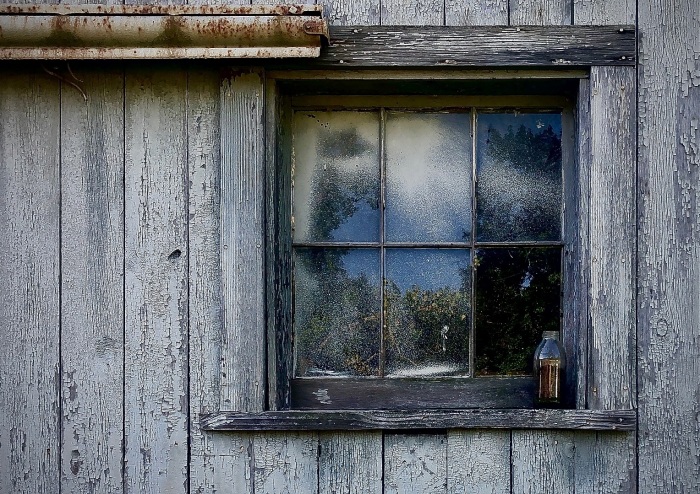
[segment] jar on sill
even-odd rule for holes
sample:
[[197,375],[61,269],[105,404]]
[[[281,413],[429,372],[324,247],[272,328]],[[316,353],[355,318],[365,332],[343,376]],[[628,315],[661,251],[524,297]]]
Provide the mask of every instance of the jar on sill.
[[535,397],[535,402],[538,406],[546,408],[553,408],[560,407],[563,402],[562,392],[564,387],[566,362],[564,350],[559,340],[559,331],[545,331],[542,336],[542,340],[536,349],[534,357]]

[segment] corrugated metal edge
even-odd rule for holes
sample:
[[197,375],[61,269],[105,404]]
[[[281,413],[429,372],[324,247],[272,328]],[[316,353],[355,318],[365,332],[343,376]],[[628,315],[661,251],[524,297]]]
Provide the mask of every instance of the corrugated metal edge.
[[0,48],[0,60],[89,60],[112,59],[130,60],[141,59],[224,59],[231,58],[244,59],[267,58],[314,58],[320,56],[320,47],[277,47],[215,48],[75,48]]

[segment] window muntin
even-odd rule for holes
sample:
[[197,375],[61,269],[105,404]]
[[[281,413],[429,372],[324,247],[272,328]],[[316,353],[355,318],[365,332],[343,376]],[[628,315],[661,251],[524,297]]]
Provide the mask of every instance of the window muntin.
[[[419,377],[522,375],[529,373],[531,355],[544,329],[559,329],[561,324],[562,186],[562,109],[432,108],[422,109],[377,108],[339,109],[296,109],[293,119],[293,174],[295,374],[297,378],[354,376]],[[493,295],[518,310],[493,310],[500,306],[486,300]],[[511,283],[486,283],[494,273],[507,273]],[[433,158],[426,167],[419,166],[426,156]],[[314,318],[313,332],[305,329]],[[518,158],[517,167],[507,162]]]

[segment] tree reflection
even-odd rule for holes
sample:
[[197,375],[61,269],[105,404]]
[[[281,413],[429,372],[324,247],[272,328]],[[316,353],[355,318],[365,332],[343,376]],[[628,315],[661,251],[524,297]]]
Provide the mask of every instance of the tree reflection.
[[495,124],[503,126],[505,122],[516,121],[519,116],[501,115],[483,115],[485,130],[482,130],[477,191],[477,238],[482,241],[555,240],[560,239],[561,219],[561,188],[562,152],[560,131],[555,131],[550,122],[560,122],[560,115],[543,114],[535,125],[508,125],[506,132],[501,132]]
[[475,365],[477,374],[488,375],[530,374],[532,370],[532,356],[543,331],[551,330],[558,331],[560,327],[560,280],[561,248],[521,248],[517,249],[482,249],[478,251],[475,287]]

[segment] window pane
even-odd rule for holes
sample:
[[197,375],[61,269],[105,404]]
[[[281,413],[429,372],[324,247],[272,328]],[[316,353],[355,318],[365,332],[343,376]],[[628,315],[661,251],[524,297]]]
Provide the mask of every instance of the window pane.
[[422,114],[389,112],[386,121],[386,241],[436,242],[470,241],[472,201],[471,184],[472,171],[471,148],[471,114]]
[[294,320],[297,376],[333,375],[376,375],[378,370],[380,339],[380,258],[378,249],[296,248],[295,253],[294,297],[295,301]]
[[508,241],[559,240],[561,228],[562,173],[561,130],[561,114],[505,113],[479,113],[477,117],[478,136],[477,151],[477,241]]
[[531,374],[533,354],[544,330],[560,330],[561,248],[557,248],[479,249],[477,253],[475,287],[475,366],[477,375],[501,374]]
[[294,240],[298,242],[315,241],[379,241],[379,209],[380,191],[379,114],[375,112],[307,112],[297,111],[294,116],[293,141],[293,190]]
[[469,370],[468,344],[470,323],[470,251],[465,249],[387,249],[386,254],[385,314],[386,320],[385,343],[386,347],[386,374],[390,376],[427,376],[466,375]]

